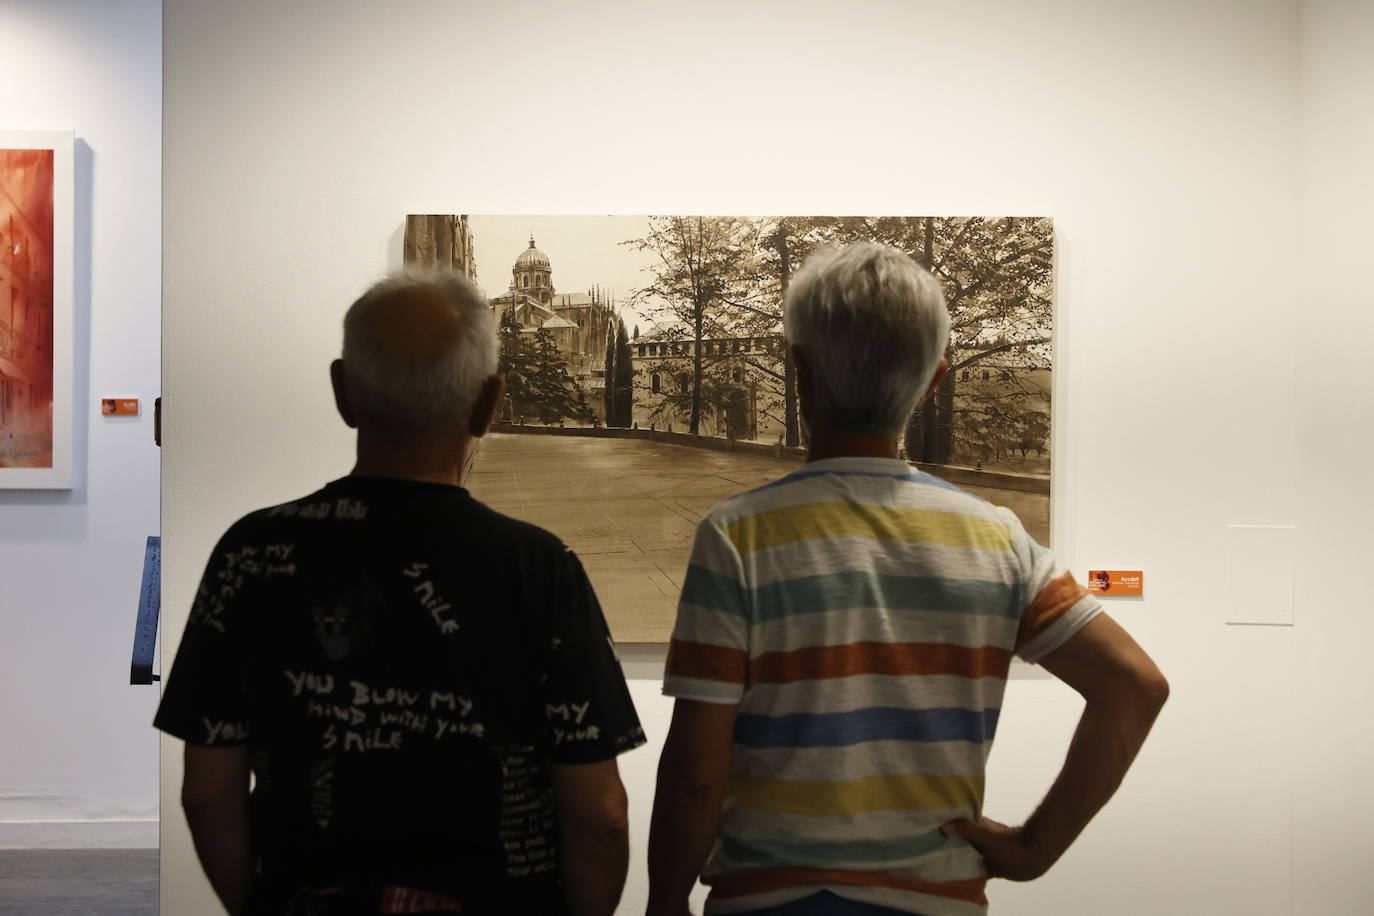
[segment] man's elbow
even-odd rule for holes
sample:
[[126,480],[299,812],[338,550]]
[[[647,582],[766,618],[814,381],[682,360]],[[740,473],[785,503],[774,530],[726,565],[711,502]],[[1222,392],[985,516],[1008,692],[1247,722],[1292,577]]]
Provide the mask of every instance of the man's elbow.
[[1140,679],[1139,688],[1142,700],[1145,706],[1157,715],[1170,696],[1170,685],[1162,672],[1155,668],[1152,672],[1142,675]]
[[629,837],[628,799],[622,787],[620,791],[611,793],[595,802],[577,805],[574,810],[565,812],[564,819],[564,832],[585,837],[595,837],[607,840]]
[[1119,683],[1118,688],[1121,699],[1131,708],[1137,711],[1140,718],[1152,723],[1160,713],[1170,694],[1170,686],[1164,675],[1154,664],[1148,662],[1144,665],[1133,668]]
[[239,804],[246,800],[246,796],[242,801],[236,796],[223,793],[211,793],[193,788],[183,788],[180,798],[181,807],[187,815],[198,814],[234,808]]
[[203,828],[215,829],[229,820],[247,817],[247,798],[188,798],[183,795],[181,802],[183,815],[193,832]]
[[1084,695],[1090,705],[1115,710],[1115,715],[1123,715],[1149,723],[1154,721],[1169,697],[1170,689],[1168,681],[1155,665],[1146,659],[1143,664],[1120,665],[1103,672],[1103,676]]
[[585,829],[608,840],[626,841],[629,834],[629,821],[627,811],[623,810],[609,811],[587,824]]
[[584,822],[584,828],[607,837],[616,837],[627,836],[629,831],[628,802],[623,790],[616,798],[598,806]]
[[574,842],[590,842],[598,846],[623,845],[628,841],[629,830],[628,817],[609,814],[603,816],[591,817],[581,817],[565,821],[562,826],[563,835]]

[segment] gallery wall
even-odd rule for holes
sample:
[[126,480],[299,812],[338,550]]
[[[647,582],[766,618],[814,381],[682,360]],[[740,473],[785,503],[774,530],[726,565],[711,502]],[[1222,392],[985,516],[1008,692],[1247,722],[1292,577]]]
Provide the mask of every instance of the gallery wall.
[[[7,79],[0,129],[76,132],[74,486],[70,492],[0,491],[0,695],[0,847],[115,845],[157,845],[157,739],[150,727],[157,688],[127,685],[145,539],[159,532],[159,453],[152,440],[152,400],[159,394],[161,90],[161,0],[121,0],[98,4],[68,0],[16,0],[0,5],[0,55]],[[100,397],[140,397],[145,412],[139,417],[101,417]]]
[[1374,5],[1360,0],[1316,0],[1301,8],[1299,256],[1290,269],[1299,282],[1289,307],[1296,313],[1296,441],[1300,444],[1297,609],[1293,673],[1288,679],[1296,712],[1292,774],[1295,912],[1354,913],[1368,909],[1374,886],[1367,859],[1374,842],[1368,816],[1374,809],[1374,748],[1367,711],[1374,706],[1374,681],[1367,648],[1374,643],[1374,620],[1364,588],[1372,541],[1368,520],[1374,513],[1374,488],[1364,474],[1368,456],[1374,453],[1374,372],[1367,350],[1374,337],[1374,288],[1369,281],[1370,233],[1365,215],[1374,205]]
[[[1123,790],[1049,877],[1030,885],[993,884],[993,906],[1016,913],[1342,913],[1374,887],[1351,857],[1372,838],[1358,817],[1333,830],[1324,820],[1372,749],[1367,730],[1349,725],[1347,702],[1369,695],[1346,635],[1369,633],[1360,602],[1326,580],[1338,559],[1355,571],[1370,537],[1340,514],[1359,478],[1343,471],[1369,448],[1368,373],[1341,332],[1351,301],[1360,207],[1341,212],[1341,173],[1362,161],[1341,153],[1341,112],[1326,96],[1363,71],[1369,21],[1356,4],[1256,0],[1036,3],[845,2],[500,4],[420,0],[392,3],[166,2],[165,353],[166,386],[164,659],[169,659],[204,560],[220,532],[246,510],[299,495],[349,468],[350,437],[333,415],[326,378],[344,307],[368,282],[398,263],[405,213],[942,213],[1052,215],[1058,236],[1055,544],[1073,568],[1144,568],[1147,597],[1110,608],[1170,675],[1175,695]],[[1025,674],[1011,683],[989,779],[988,814],[1013,822],[1029,813],[1057,769],[1080,706],[1067,688]],[[658,696],[661,649],[626,647],[626,667],[652,744],[621,759],[633,806],[634,858],[622,913],[642,910],[647,813],[670,706]],[[180,747],[164,744],[163,911],[202,912],[208,893],[176,809]],[[1297,625],[1267,627],[1237,595],[1259,592]],[[1312,381],[1306,365],[1335,353],[1339,392]]]

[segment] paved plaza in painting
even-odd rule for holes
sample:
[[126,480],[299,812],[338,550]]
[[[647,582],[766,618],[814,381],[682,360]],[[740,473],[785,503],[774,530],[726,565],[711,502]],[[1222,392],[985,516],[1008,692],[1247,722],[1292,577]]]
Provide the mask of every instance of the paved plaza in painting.
[[[722,498],[780,477],[796,466],[794,462],[749,454],[731,453],[643,440],[492,433],[484,438],[468,484],[473,495],[498,511],[548,529],[563,539],[581,558],[603,606],[614,637],[620,642],[666,642],[671,633],[677,600],[697,523]],[[1048,499],[1044,495],[990,488],[964,487],[971,492],[1016,511],[1036,540],[1048,541]]]

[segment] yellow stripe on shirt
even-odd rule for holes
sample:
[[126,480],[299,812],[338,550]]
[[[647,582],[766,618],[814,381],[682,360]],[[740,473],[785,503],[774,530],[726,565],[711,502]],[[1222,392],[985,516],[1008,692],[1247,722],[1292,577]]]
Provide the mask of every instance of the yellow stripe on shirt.
[[1009,531],[1004,524],[963,514],[924,509],[889,507],[843,501],[798,504],[743,518],[726,525],[724,532],[741,555],[790,543],[848,536],[893,542],[922,543],[954,547],[971,547],[1008,551],[1012,549]]

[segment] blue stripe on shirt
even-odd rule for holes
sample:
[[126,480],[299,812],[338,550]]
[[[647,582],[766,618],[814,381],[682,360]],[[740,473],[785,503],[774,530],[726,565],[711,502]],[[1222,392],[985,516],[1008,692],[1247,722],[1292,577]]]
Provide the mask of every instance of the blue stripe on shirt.
[[852,840],[807,840],[720,836],[721,850],[735,864],[750,867],[797,867],[836,868],[838,863],[862,863],[867,866],[880,866],[886,863],[901,862],[932,853],[966,847],[967,843],[962,838],[944,836],[937,828],[924,833]]
[[978,743],[991,741],[996,729],[999,709],[972,710],[961,708],[908,709],[895,707],[868,707],[840,713],[798,713],[774,716],[745,713],[736,718],[733,741],[746,747],[769,748],[843,747],[867,742],[896,740],[920,742],[963,741]]
[[[987,615],[1019,620],[1023,606],[1021,589],[1018,585],[986,580],[870,573],[866,571],[842,571],[787,579],[753,588],[757,623],[794,615],[864,607],[880,607],[890,612],[921,611]],[[700,601],[721,611],[729,608]]]

